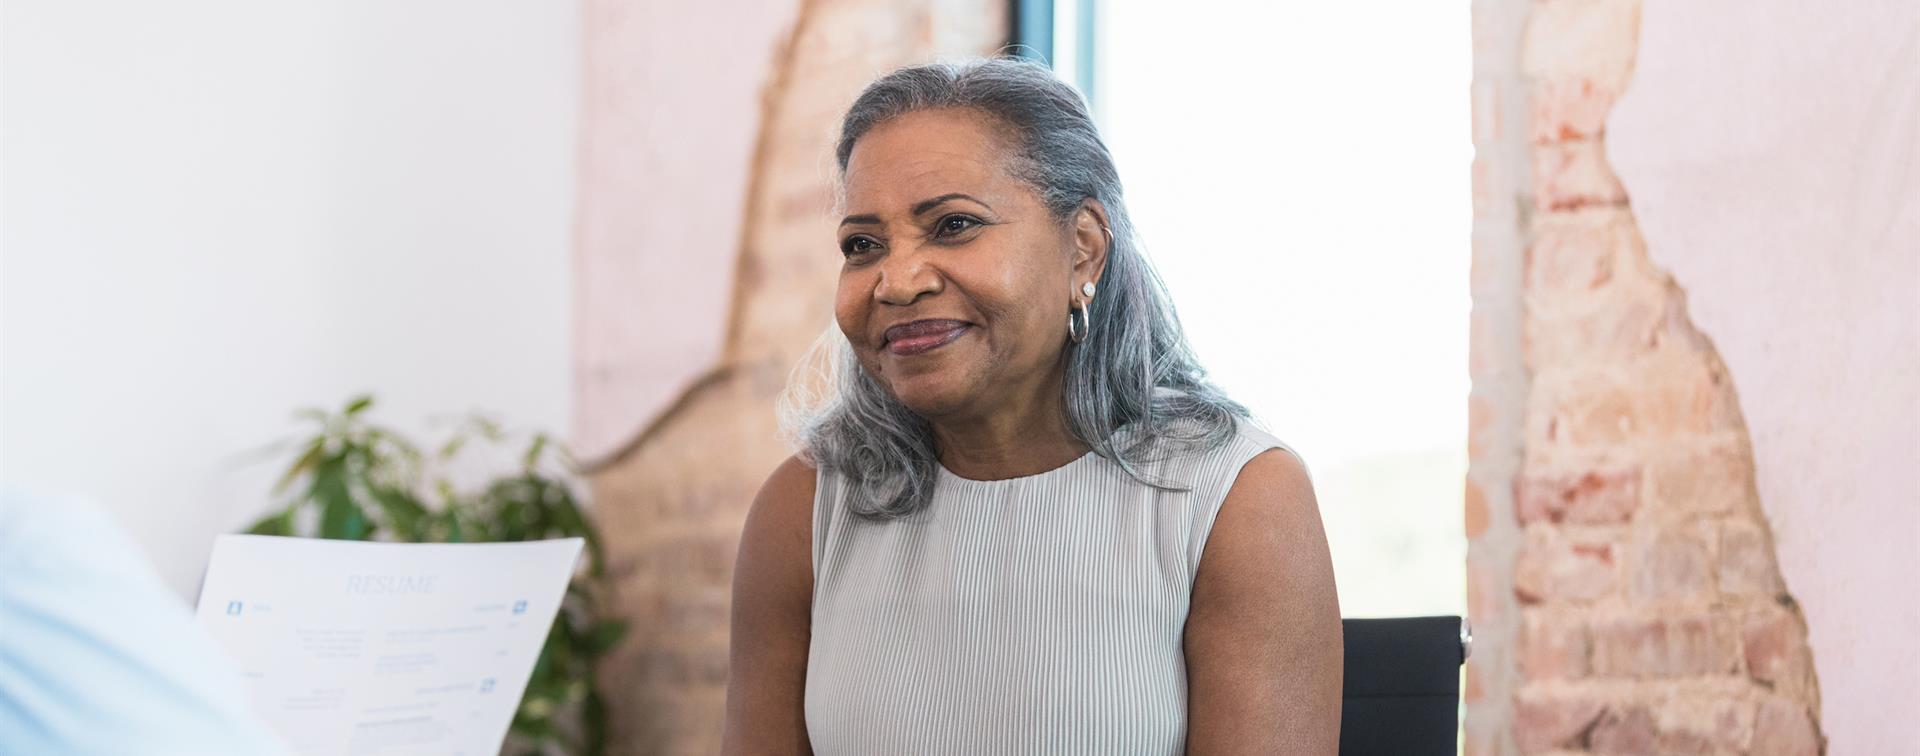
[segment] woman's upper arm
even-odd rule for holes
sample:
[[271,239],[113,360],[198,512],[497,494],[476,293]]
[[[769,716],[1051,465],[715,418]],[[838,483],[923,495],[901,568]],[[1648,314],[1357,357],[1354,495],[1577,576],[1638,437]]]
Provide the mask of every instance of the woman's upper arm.
[[771,474],[750,508],[742,534],[733,577],[729,673],[722,751],[726,754],[811,754],[804,719],[804,691],[810,628],[812,584],[812,507],[816,483],[814,470],[797,458],[790,458]]
[[1221,754],[1333,754],[1337,751],[1342,687],[1343,641],[1330,556],[1309,477],[1297,458],[1283,451],[1270,449],[1246,463],[1222,504],[1207,539],[1194,584],[1184,640],[1189,682],[1188,753],[1198,756]]

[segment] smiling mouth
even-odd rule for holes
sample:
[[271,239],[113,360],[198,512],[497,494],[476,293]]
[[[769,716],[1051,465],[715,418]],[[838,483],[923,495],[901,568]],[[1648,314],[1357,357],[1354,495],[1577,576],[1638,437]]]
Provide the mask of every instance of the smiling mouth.
[[884,349],[895,356],[910,356],[926,353],[947,345],[957,339],[971,328],[970,324],[953,320],[923,320],[890,327],[885,334]]

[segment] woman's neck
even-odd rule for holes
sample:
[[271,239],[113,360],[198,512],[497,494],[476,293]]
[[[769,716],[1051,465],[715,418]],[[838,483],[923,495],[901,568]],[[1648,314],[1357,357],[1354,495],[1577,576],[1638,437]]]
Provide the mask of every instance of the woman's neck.
[[1055,401],[1019,411],[1006,411],[969,419],[934,420],[930,421],[941,464],[958,477],[978,480],[999,480],[1039,474],[1065,465],[1084,455],[1090,447],[1072,434],[1067,424],[1062,403]]

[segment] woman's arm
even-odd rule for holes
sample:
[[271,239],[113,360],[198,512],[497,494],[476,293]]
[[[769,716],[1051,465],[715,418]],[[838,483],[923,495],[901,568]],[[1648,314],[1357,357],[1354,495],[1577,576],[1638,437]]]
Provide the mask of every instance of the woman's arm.
[[788,458],[766,481],[751,507],[742,534],[733,578],[729,673],[722,752],[726,754],[811,754],[804,718],[804,690],[809,641],[813,578],[811,561],[812,509],[816,481],[814,470],[796,458]]
[[1268,450],[1245,465],[1223,503],[1209,535],[1194,584],[1184,642],[1189,682],[1188,755],[1197,756],[1228,754],[1333,754],[1337,752],[1342,688],[1343,640],[1331,562],[1313,491],[1304,467],[1284,450]]

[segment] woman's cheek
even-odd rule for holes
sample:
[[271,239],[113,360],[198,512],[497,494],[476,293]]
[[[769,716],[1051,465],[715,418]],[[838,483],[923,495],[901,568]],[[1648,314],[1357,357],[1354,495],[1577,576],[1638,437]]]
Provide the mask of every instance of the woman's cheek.
[[860,346],[866,318],[866,313],[857,276],[850,274],[843,274],[836,292],[834,310],[836,323],[848,340],[856,346]]

